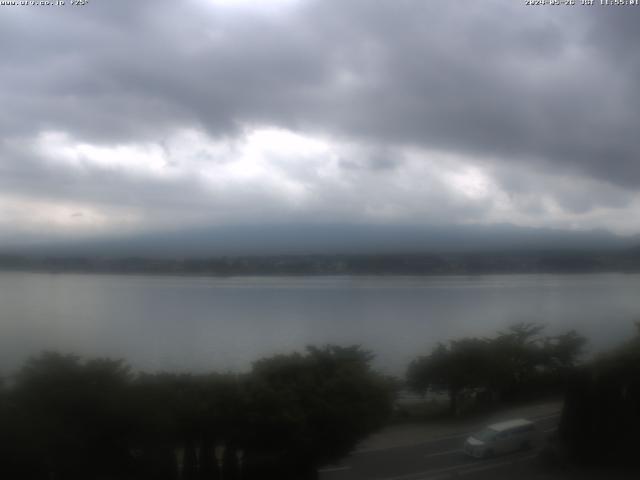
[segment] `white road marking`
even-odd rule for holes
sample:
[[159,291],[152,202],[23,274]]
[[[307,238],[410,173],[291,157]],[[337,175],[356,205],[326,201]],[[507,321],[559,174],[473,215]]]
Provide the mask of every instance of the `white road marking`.
[[499,468],[506,465],[511,465],[527,460],[531,459],[537,456],[537,453],[505,461],[499,462],[495,462],[491,464],[477,467],[469,468],[463,468],[459,473],[460,476],[478,472],[483,471]]
[[458,470],[465,467],[460,465],[453,465],[455,466],[446,467],[438,469],[434,469],[420,472],[414,472],[414,473],[391,477],[378,478],[377,480],[422,480],[431,479],[433,475],[440,475],[447,472]]
[[326,473],[333,472],[350,470],[352,468],[349,466],[342,466],[338,467],[330,467],[319,469],[318,470],[319,473]]
[[519,462],[528,460],[535,457],[539,453],[535,453],[517,457],[496,461],[492,461],[478,466],[466,465],[460,464],[443,468],[411,473],[398,476],[378,478],[377,480],[436,480],[445,474],[451,472],[455,472],[460,476],[478,472],[502,467],[506,465],[514,464]]
[[424,456],[424,458],[428,458],[453,454],[463,453],[463,450],[459,449],[453,449],[455,450],[451,450],[440,452],[429,454]]

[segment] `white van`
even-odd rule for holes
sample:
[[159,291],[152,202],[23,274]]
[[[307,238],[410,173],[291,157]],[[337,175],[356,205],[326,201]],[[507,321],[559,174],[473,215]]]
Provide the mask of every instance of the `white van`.
[[486,458],[495,455],[528,448],[534,443],[537,435],[537,429],[532,421],[524,419],[515,419],[490,425],[478,432],[473,434],[466,439],[464,447],[465,453],[476,458]]

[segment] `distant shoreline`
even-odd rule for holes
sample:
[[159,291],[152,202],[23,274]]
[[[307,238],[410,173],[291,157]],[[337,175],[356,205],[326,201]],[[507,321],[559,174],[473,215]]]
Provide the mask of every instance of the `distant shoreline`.
[[508,274],[578,274],[601,273],[640,273],[640,253],[636,250],[610,252],[574,252],[554,251],[517,253],[509,252],[482,253],[428,254],[299,255],[239,256],[200,258],[151,258],[137,257],[115,258],[0,255],[0,271],[7,272],[113,274],[191,276],[224,278],[233,277],[370,276],[434,276]]

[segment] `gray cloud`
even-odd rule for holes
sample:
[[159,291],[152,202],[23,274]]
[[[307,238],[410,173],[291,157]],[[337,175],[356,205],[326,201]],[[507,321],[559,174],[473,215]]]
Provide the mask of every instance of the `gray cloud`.
[[[447,219],[464,222],[494,220],[503,195],[512,199],[515,210],[499,221],[548,217],[550,223],[564,221],[534,197],[551,199],[560,211],[579,222],[598,209],[624,214],[633,208],[640,179],[640,144],[636,141],[640,112],[636,81],[640,73],[640,58],[636,53],[638,8],[529,8],[513,1],[451,2],[340,0],[294,0],[271,5],[231,7],[204,0],[140,2],[96,1],[84,9],[5,7],[0,18],[0,44],[11,46],[0,53],[0,105],[0,187],[8,195],[135,210],[141,216],[169,218],[224,218],[335,217],[343,214],[350,219],[393,218],[414,223]],[[296,162],[273,153],[268,158],[279,177],[265,182],[238,183],[229,188],[205,182],[193,168],[183,175],[150,178],[91,163],[80,169],[52,163],[31,147],[43,132],[63,132],[79,142],[104,147],[152,144],[162,146],[181,128],[205,132],[209,141],[241,144],[252,130],[266,127],[287,129],[334,143],[337,159],[331,176],[321,173],[322,155]],[[446,181],[458,161],[483,170],[501,191],[468,197]],[[232,161],[205,152],[200,155],[203,166]],[[426,160],[424,170],[404,158],[407,148]],[[304,197],[295,204],[277,191],[292,187]],[[180,156],[166,154],[167,168],[183,169]],[[598,215],[604,227],[619,225]],[[429,160],[440,154],[457,160]],[[422,183],[407,180],[423,174]]]

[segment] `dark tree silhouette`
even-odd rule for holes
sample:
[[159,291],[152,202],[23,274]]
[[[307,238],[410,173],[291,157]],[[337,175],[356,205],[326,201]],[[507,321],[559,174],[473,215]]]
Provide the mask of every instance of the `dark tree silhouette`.
[[411,389],[422,394],[428,391],[441,391],[449,393],[451,415],[458,413],[458,399],[461,393],[472,391],[477,393],[482,390],[506,400],[530,396],[545,390],[550,390],[559,386],[579,359],[586,341],[583,337],[572,331],[553,337],[542,337],[544,326],[530,323],[520,323],[510,327],[493,338],[465,338],[451,341],[447,344],[438,344],[429,355],[417,358],[409,366],[407,372],[407,383]]
[[131,418],[126,408],[127,388],[131,379],[128,367],[121,361],[98,359],[83,363],[76,356],[45,353],[28,361],[16,376],[15,383],[10,399],[13,418],[20,426],[15,439],[17,445],[21,445],[21,453],[15,457],[26,462],[13,467],[26,473],[22,477],[42,478],[43,471],[53,478],[75,479],[101,473],[117,474],[126,471],[128,467],[127,437]]
[[347,454],[359,440],[382,424],[391,413],[392,389],[389,381],[372,371],[370,365],[372,354],[356,346],[348,347],[327,346],[323,348],[309,347],[306,354],[278,355],[255,363],[252,373],[250,389],[251,420],[260,442],[266,441],[269,445],[255,445],[262,450],[271,452],[274,457],[288,459],[283,463],[297,465],[301,469],[313,473],[317,465],[337,459]]
[[446,391],[449,397],[450,405],[449,409],[451,414],[456,414],[458,410],[458,396],[465,389],[484,387],[491,384],[494,368],[490,342],[484,339],[466,338],[453,341],[448,345],[438,344],[429,356],[419,358],[410,364],[408,371],[408,383],[416,391],[423,393],[429,390],[438,391]]
[[359,440],[381,424],[391,411],[392,396],[389,382],[370,368],[371,354],[357,347],[328,346],[321,348],[309,347],[304,354],[279,355],[256,362],[250,373],[241,375],[211,373],[199,375],[162,373],[132,375],[128,366],[120,360],[96,359],[84,361],[76,356],[46,353],[30,359],[17,374],[11,389],[0,384],[0,461],[10,478],[60,480],[90,479],[186,480],[223,478],[227,480],[262,478],[296,479],[313,478],[318,465],[347,454]]
[[640,323],[636,322],[637,331],[634,337],[617,348],[601,356],[569,377],[569,388],[566,395],[559,429],[560,439],[571,459],[582,464],[640,468],[637,451],[637,437],[640,430]]

